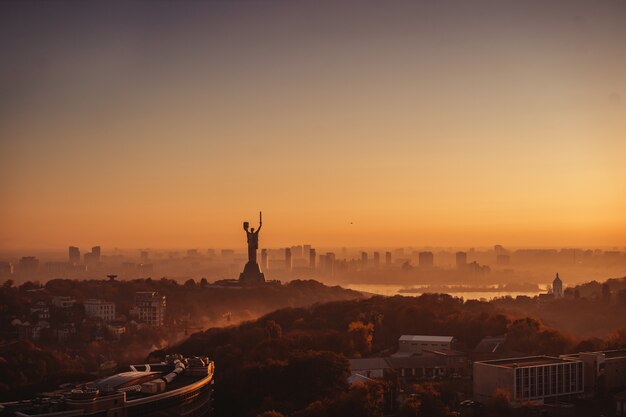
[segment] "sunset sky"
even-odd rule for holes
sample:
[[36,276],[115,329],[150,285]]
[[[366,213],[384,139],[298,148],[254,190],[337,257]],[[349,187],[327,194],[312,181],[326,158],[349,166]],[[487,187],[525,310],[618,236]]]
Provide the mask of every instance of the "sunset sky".
[[256,227],[259,209],[265,212],[261,246],[307,243],[322,246],[483,246],[498,243],[513,246],[626,246],[626,1],[551,1],[271,2],[154,2],[112,6],[87,2],[1,2],[0,7],[0,250],[95,245],[126,248],[231,247],[242,245],[241,221],[248,220]]

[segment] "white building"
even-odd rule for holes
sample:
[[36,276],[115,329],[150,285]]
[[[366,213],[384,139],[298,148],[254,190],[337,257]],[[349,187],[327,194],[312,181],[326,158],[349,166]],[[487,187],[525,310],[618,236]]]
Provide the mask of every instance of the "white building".
[[541,403],[576,397],[584,392],[584,370],[582,361],[573,359],[569,360],[544,356],[526,357],[478,362],[473,364],[473,382],[474,400],[482,402],[493,397],[497,390],[503,390],[507,392],[513,404],[528,402]]
[[99,318],[106,322],[113,321],[116,315],[116,308],[115,303],[102,300],[98,299],[89,299],[84,301],[84,306],[86,315],[90,317],[94,317]]
[[163,326],[165,317],[166,301],[166,297],[161,295],[157,292],[153,291],[149,291],[145,292],[137,292],[135,295],[135,307],[133,312],[139,321],[155,327]]
[[399,349],[397,355],[401,355],[422,354],[424,350],[431,350],[452,349],[452,344],[455,339],[451,336],[441,336],[419,335],[402,335],[399,339]]

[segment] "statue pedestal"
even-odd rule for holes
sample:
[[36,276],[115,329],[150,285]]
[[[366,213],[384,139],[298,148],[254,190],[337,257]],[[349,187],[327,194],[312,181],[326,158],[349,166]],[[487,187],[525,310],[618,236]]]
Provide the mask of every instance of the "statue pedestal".
[[249,285],[261,284],[265,283],[265,279],[264,275],[260,270],[259,265],[255,262],[247,262],[244,268],[244,271],[239,275],[239,280],[242,284]]

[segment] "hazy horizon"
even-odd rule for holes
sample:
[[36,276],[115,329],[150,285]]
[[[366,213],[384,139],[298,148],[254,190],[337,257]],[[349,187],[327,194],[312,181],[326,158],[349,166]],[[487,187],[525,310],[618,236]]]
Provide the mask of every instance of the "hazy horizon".
[[626,247],[626,104],[626,5],[623,1],[489,2],[426,2],[313,4],[276,2],[142,3],[107,5],[77,2],[3,2],[0,6],[0,51],[5,59],[0,74],[4,98],[0,107],[0,188],[5,204],[0,205],[0,250],[99,245],[106,247],[242,247],[241,221],[255,223],[259,209],[267,215],[260,245],[273,248],[305,240],[317,246],[457,246]]

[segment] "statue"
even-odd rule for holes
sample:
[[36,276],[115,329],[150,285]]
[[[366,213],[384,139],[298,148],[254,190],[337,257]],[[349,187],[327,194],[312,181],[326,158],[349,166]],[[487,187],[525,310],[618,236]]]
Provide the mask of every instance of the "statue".
[[248,261],[239,277],[239,281],[243,284],[250,285],[257,285],[262,284],[266,281],[264,275],[261,271],[257,262],[258,234],[262,226],[262,213],[259,211],[259,226],[256,230],[253,228],[249,228],[249,222],[244,222],[243,227],[247,237],[248,253]]
[[262,226],[262,212],[259,212],[259,226],[256,231],[253,227],[248,231],[249,223],[247,221],[243,223],[243,227],[246,232],[247,236],[248,252],[248,262],[257,263],[257,257],[256,252],[258,248],[258,234]]

